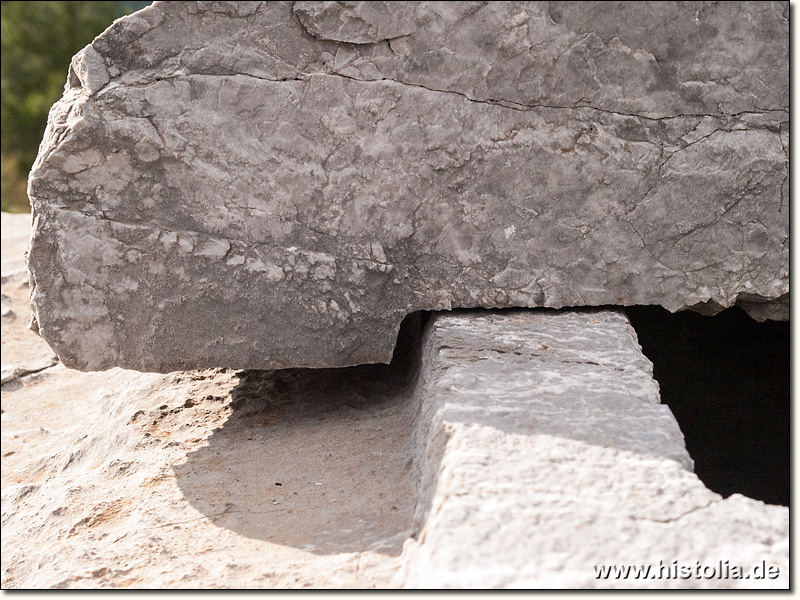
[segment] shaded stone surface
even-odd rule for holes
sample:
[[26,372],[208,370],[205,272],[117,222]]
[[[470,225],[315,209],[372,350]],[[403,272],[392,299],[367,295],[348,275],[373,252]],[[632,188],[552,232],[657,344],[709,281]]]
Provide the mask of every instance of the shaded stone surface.
[[117,22],[74,59],[64,97],[54,107],[29,187],[36,222],[29,259],[33,310],[40,332],[67,366],[88,370],[120,366],[150,371],[226,366],[238,368],[323,367],[389,361],[400,321],[408,312],[456,308],[659,304],[672,311],[689,307],[713,312],[743,299],[759,319],[788,317],[788,19],[784,3],[446,3],[162,2]]
[[16,317],[3,317],[2,452],[2,589],[191,588],[385,588],[397,568],[404,540],[410,535],[415,495],[408,464],[414,405],[408,401],[408,364],[370,365],[341,369],[234,372],[219,370],[153,374],[117,369],[86,374],[57,364],[33,373],[17,367],[44,363],[53,356],[46,344],[25,326],[29,317],[23,256],[30,229],[30,215],[2,215],[2,294]]
[[630,307],[625,311],[635,329],[645,354],[654,364],[654,377],[659,383],[662,403],[669,405],[685,436],[687,449],[695,460],[695,471],[708,488],[725,496],[738,493],[772,504],[790,505],[791,453],[790,325],[786,322],[755,323],[736,306],[711,317],[689,312],[670,314],[658,307]]

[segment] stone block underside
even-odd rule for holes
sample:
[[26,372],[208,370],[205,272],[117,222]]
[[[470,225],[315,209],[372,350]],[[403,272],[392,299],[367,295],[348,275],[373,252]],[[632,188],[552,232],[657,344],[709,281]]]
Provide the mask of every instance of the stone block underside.
[[689,308],[714,312],[739,302],[757,318],[788,318],[788,19],[784,4],[755,2],[682,4],[501,2],[488,3],[161,2],[117,22],[73,59],[64,96],[55,106],[28,186],[35,217],[29,258],[33,314],[39,331],[67,366],[88,371],[118,366],[156,372],[223,366],[237,368],[326,367],[389,361],[402,317],[415,311],[473,307],[550,307],[659,304],[672,311]]

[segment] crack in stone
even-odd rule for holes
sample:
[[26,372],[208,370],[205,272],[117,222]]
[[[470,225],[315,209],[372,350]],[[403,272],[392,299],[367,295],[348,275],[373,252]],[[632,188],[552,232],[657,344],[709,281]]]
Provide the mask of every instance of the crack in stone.
[[[565,105],[547,104],[528,104],[500,98],[496,99],[492,98],[483,100],[474,98],[465,93],[454,90],[432,88],[422,84],[408,82],[387,77],[376,79],[362,79],[334,71],[328,72],[301,72],[297,77],[273,78],[260,76],[249,73],[183,73],[157,77],[152,81],[140,83],[117,81],[116,85],[134,88],[142,88],[157,84],[158,82],[187,77],[245,77],[261,81],[277,83],[286,82],[305,82],[316,76],[338,77],[365,84],[371,84],[385,82],[429,91],[429,92],[455,95],[474,103],[499,107],[522,112],[530,112],[539,109],[568,110],[590,110],[618,116],[629,117],[657,122],[685,118],[735,118],[747,115],[765,115],[776,112],[789,112],[784,108],[769,108],[752,111],[741,111],[737,113],[683,113],[658,117],[654,117],[636,113],[629,113],[611,110],[588,104]],[[95,95],[108,88],[111,82],[99,90]]]
[[58,365],[60,360],[54,356],[47,363],[41,366],[31,367],[27,367],[24,365],[18,365],[13,367],[8,375],[3,375],[1,386],[4,386],[19,380],[30,375],[39,373]]
[[720,499],[715,499],[702,506],[697,506],[682,513],[677,516],[666,519],[661,519],[638,517],[635,520],[658,523],[671,524],[695,512],[706,509],[723,501]]
[[323,75],[340,77],[363,83],[382,82],[382,81],[393,82],[400,85],[422,89],[437,93],[446,93],[460,96],[471,102],[490,105],[525,112],[534,111],[538,109],[573,110],[588,109],[615,115],[631,117],[652,121],[661,121],[682,118],[724,117],[731,118],[739,117],[743,115],[763,115],[773,112],[788,112],[783,109],[760,109],[756,111],[741,111],[737,113],[722,113],[716,114],[694,113],[684,113],[659,117],[652,117],[636,113],[628,113],[606,109],[587,104],[569,105],[527,104],[505,99],[492,99],[480,100],[458,91],[433,88],[420,84],[412,83],[385,77],[373,80],[361,79],[336,72],[320,73],[302,73],[297,80],[303,80],[305,75],[310,76]]

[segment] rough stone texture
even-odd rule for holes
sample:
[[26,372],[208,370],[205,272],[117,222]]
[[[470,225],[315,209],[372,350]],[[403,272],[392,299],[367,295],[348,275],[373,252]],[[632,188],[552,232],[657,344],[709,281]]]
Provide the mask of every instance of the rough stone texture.
[[54,106],[29,187],[36,222],[29,259],[33,310],[40,331],[66,365],[88,371],[118,366],[150,371],[227,366],[239,368],[316,367],[388,361],[402,316],[417,310],[479,307],[661,304],[672,311],[688,307],[712,312],[741,300],[760,318],[788,317],[788,7],[786,3],[559,3],[159,2],[118,22],[73,59],[64,98]]
[[[408,401],[407,369],[400,365],[361,366],[352,369],[239,373],[221,370],[156,375],[118,369],[84,374],[59,364],[34,373],[18,371],[2,385],[2,588],[385,588],[398,568],[403,543],[411,534],[415,495],[409,464],[414,405]],[[30,215],[2,215],[3,303],[15,316],[3,316],[3,371],[53,357],[44,341],[26,328],[29,313],[23,253],[30,233]]]
[[[403,570],[395,580],[407,587],[438,588],[789,588],[789,508],[767,505],[737,494],[725,499],[707,489],[690,470],[692,463],[668,406],[660,405],[650,363],[641,353],[634,333],[623,314],[610,311],[547,313],[524,312],[481,315],[471,312],[453,316],[439,316],[428,329],[417,391],[424,399],[418,428],[421,477],[417,522],[423,528],[417,540],[407,546]],[[675,560],[694,569],[697,564],[719,568],[720,560],[742,567],[745,575],[762,562],[780,567],[780,577],[771,580],[733,579],[597,579],[595,565],[652,565],[656,576],[660,561],[669,566]]]
[[[722,502],[685,469],[692,464],[668,408],[657,404],[657,388],[625,318],[615,312],[544,313],[477,311],[436,318],[428,326],[421,361],[406,351],[407,362],[341,369],[232,372],[221,370],[155,375],[117,369],[86,374],[58,365],[15,377],[2,385],[2,588],[201,588],[587,586],[619,586],[626,582],[593,580],[593,562],[725,559],[748,566],[765,559],[779,565],[784,573],[779,581],[682,581],[684,586],[788,585],[788,510],[734,496]],[[24,327],[28,317],[22,256],[30,217],[2,215],[3,302],[15,316],[3,316],[3,367],[52,356],[43,341]]]

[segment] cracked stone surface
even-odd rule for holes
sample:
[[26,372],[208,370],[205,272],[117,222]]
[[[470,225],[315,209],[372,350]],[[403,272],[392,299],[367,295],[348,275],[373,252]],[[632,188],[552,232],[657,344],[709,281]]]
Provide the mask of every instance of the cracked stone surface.
[[788,318],[788,4],[784,3],[564,3],[158,2],[119,21],[74,58],[63,98],[54,106],[29,186],[35,221],[29,258],[33,313],[40,333],[67,366],[88,371],[119,367],[158,372],[209,367],[259,368],[342,366],[390,360],[401,318],[414,311],[477,307],[553,307],[650,304],[712,312],[739,302],[756,318]]
[[[658,387],[625,316],[617,311],[585,309],[578,311],[467,311],[431,317],[421,344],[413,326],[395,363],[339,369],[234,372],[220,369],[160,375],[115,369],[87,374],[58,365],[19,375],[2,385],[2,588],[152,588],[621,587],[788,587],[788,507],[769,506],[737,495],[724,499],[706,489],[695,476],[679,430],[668,408],[658,403]],[[28,316],[21,275],[29,216],[2,214],[3,296],[17,317],[3,317],[3,364],[32,363],[52,356],[44,342],[24,326]],[[594,580],[594,564],[659,562],[718,564],[719,559],[748,568],[765,561],[782,569],[778,580]]]
[[[475,312],[439,316],[428,326],[417,392],[424,400],[417,429],[421,473],[417,517],[422,532],[407,545],[403,569],[396,579],[408,588],[789,588],[789,510],[735,494],[725,499],[707,489],[691,471],[693,463],[684,446],[682,435],[668,407],[659,403],[658,386],[625,315],[616,311],[586,311],[578,312],[507,312],[483,315]],[[661,578],[641,579],[596,578],[595,565],[656,565],[677,562],[681,565],[718,567],[725,559],[748,575],[764,561],[781,569],[776,579]]]

